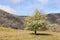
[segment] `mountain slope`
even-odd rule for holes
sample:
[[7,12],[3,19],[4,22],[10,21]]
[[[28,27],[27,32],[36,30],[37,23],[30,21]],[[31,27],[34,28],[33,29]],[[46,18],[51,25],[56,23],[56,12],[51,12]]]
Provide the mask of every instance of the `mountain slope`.
[[23,21],[24,17],[20,16],[22,17],[14,15],[6,12],[2,10],[0,10],[0,25],[3,25],[5,27],[9,27],[17,29],[23,29]]
[[56,24],[60,24],[60,13],[53,13],[55,14],[52,13],[47,15],[47,20],[51,23],[55,24],[56,22]]
[[[19,16],[12,14],[9,13],[2,10],[0,10],[0,25],[4,25],[2,26],[7,27],[18,29],[24,29],[23,23],[24,25],[24,19],[28,16]],[[56,24],[60,24],[60,13],[54,13],[56,14],[50,13],[52,14],[47,14],[47,16],[46,16],[48,21],[51,23]]]

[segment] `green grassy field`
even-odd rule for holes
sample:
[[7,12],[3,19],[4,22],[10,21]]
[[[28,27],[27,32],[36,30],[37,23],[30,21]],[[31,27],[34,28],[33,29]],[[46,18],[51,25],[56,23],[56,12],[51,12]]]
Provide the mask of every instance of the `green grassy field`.
[[[7,28],[0,27],[0,40],[60,40],[60,33],[47,32],[37,32],[41,34],[38,35],[34,35],[33,32],[33,31],[22,30],[18,30]],[[49,34],[51,35],[48,35]]]

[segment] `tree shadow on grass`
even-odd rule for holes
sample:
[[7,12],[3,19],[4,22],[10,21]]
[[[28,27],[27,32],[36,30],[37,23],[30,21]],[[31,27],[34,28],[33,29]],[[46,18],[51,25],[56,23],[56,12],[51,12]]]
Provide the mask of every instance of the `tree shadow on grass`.
[[32,35],[36,35],[39,36],[37,35],[47,36],[51,36],[53,34],[42,33],[33,34],[35,33],[29,33]]

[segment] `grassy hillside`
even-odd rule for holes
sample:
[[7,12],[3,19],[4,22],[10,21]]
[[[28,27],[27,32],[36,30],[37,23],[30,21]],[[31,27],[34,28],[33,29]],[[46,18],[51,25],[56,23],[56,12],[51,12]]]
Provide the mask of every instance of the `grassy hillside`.
[[[51,33],[47,32],[37,32],[41,34],[37,35],[34,35],[32,31],[22,30],[15,30],[13,29],[0,27],[0,40],[60,40],[60,33],[55,33],[49,32]],[[49,34],[51,35],[48,35]]]

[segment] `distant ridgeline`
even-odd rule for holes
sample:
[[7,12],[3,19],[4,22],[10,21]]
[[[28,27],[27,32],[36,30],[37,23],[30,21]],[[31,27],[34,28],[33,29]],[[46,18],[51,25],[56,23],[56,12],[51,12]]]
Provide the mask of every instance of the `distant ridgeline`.
[[[24,29],[23,23],[24,25],[24,19],[29,16],[20,16],[14,15],[2,10],[0,10],[0,25],[3,25],[4,27],[8,27],[16,29]],[[49,18],[47,20],[52,23],[54,24],[55,23],[60,24],[60,13],[56,13],[58,14],[49,14],[45,17]]]

